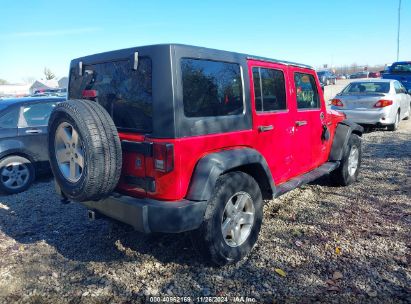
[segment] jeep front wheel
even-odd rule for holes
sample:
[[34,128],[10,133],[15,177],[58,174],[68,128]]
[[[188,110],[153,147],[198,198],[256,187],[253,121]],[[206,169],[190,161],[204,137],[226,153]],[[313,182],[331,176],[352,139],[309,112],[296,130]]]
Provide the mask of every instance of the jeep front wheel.
[[362,155],[361,146],[361,138],[355,134],[351,134],[347,144],[344,148],[343,156],[341,160],[340,166],[334,171],[330,173],[331,178],[335,184],[342,186],[346,186],[351,184],[356,181],[359,173],[359,169],[361,164]]
[[208,203],[204,221],[201,227],[192,233],[192,239],[195,246],[205,257],[210,258],[212,262],[218,265],[222,265],[234,263],[240,260],[250,252],[256,243],[262,222],[263,212],[263,207],[261,191],[255,180],[250,176],[242,172],[231,172],[221,176],[218,180],[216,186],[215,191]]
[[120,176],[122,164],[122,158],[120,140],[114,123],[104,108],[95,102],[87,100],[71,100],[58,104],[52,113],[49,122],[49,155],[51,167],[56,180],[62,191],[68,198],[77,201],[98,200],[107,196],[113,191],[117,184]]

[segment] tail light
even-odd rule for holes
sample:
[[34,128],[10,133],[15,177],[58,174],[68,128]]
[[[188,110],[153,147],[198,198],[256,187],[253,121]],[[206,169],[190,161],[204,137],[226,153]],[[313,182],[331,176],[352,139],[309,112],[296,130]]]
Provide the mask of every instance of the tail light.
[[173,144],[165,143],[154,143],[153,147],[154,169],[161,172],[169,172],[173,170],[174,168],[174,148]]
[[82,97],[85,98],[96,98],[98,94],[97,95],[97,90],[83,90],[82,93]]
[[343,105],[342,101],[339,99],[332,99],[331,103],[333,106],[342,107]]
[[393,103],[393,101],[391,100],[387,100],[381,99],[383,100],[380,100],[376,103],[374,105],[375,108],[381,108],[392,105]]

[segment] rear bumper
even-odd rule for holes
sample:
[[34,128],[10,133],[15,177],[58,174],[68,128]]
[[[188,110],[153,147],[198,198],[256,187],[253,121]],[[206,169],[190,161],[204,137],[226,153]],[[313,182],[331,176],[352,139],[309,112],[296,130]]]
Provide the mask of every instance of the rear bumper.
[[393,124],[395,121],[395,112],[393,116],[390,107],[387,107],[381,110],[342,110],[337,107],[333,107],[331,108],[345,114],[348,119],[358,124],[375,125],[381,125],[381,126]]
[[184,200],[173,202],[167,202],[148,199],[140,199],[116,194],[99,201],[92,201],[82,202],[83,205],[99,214],[133,226],[138,231],[149,233],[153,232],[176,233],[197,229],[202,224],[207,204],[207,201],[194,201]]

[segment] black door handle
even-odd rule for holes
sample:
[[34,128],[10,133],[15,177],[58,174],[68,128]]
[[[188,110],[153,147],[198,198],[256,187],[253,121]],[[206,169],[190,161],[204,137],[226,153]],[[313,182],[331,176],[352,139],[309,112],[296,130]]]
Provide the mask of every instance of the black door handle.
[[266,126],[258,126],[259,133],[260,132],[264,132],[269,131],[274,129],[274,126],[272,125],[268,125]]

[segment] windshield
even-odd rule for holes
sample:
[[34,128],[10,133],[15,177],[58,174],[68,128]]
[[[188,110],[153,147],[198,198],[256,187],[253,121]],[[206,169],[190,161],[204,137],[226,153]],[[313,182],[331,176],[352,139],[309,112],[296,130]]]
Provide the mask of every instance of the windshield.
[[377,93],[388,93],[390,89],[390,83],[388,82],[353,82],[348,85],[342,92],[343,94],[354,93],[368,94]]
[[149,133],[152,131],[152,70],[151,59],[147,57],[139,58],[138,71],[133,70],[131,62],[127,60],[108,62],[91,65],[85,65],[82,77],[75,72],[76,69],[72,68],[69,86],[69,98],[74,99],[88,98],[96,101],[105,108],[112,118],[117,128],[121,131],[131,131]]
[[391,70],[392,72],[396,72],[400,73],[402,72],[411,73],[411,63],[397,63],[392,65]]

